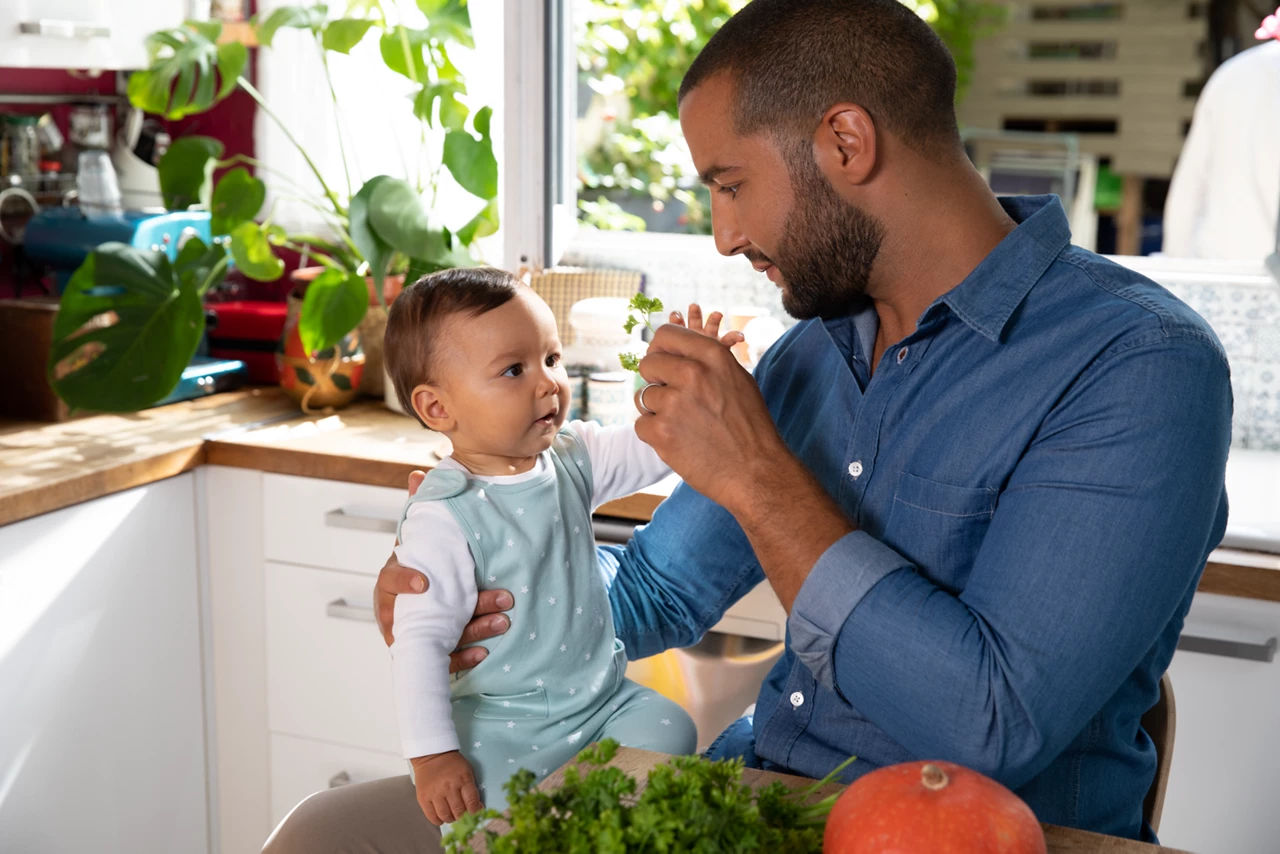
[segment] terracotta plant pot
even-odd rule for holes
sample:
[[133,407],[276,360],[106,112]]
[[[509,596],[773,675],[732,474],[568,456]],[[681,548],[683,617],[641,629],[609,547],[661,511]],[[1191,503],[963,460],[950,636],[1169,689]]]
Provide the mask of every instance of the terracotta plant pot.
[[281,388],[299,403],[305,413],[328,407],[339,408],[348,404],[358,395],[360,382],[365,372],[366,357],[359,328],[348,334],[334,347],[319,352],[313,358],[306,353],[297,329],[305,290],[295,287],[286,298],[287,309],[283,335],[276,355]]
[[[365,279],[369,292],[369,309],[357,329],[364,358],[364,368],[359,379],[356,393],[363,396],[384,397],[383,340],[387,318],[387,308],[404,287],[404,275],[394,275],[385,277],[383,284],[383,303],[378,302],[371,277]],[[299,268],[291,274],[295,292],[305,293],[305,286],[326,268],[320,266]]]

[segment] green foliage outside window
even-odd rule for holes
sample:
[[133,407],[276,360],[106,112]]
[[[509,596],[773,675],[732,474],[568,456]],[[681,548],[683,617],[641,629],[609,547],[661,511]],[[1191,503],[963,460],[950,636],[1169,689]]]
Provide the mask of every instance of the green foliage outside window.
[[[674,230],[696,233],[710,233],[709,195],[699,183],[677,122],[677,94],[682,76],[708,39],[747,0],[575,0],[574,10],[579,78],[593,92],[593,104],[586,113],[590,139],[579,140],[579,217],[584,223],[600,228],[643,230],[646,226],[637,209],[651,219],[674,200],[685,207]],[[996,31],[1004,21],[1004,6],[984,0],[902,0],[937,32],[957,60],[958,98],[962,97],[972,75],[975,40]]]

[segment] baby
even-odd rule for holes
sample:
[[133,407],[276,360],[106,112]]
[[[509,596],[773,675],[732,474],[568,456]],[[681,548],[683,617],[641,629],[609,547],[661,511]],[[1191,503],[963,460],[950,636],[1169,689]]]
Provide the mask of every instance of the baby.
[[[411,762],[419,804],[432,824],[448,823],[482,806],[505,809],[504,782],[521,767],[544,777],[590,743],[609,736],[625,745],[676,754],[693,752],[696,736],[692,720],[677,704],[625,678],[626,654],[615,636],[607,591],[597,563],[591,524],[592,509],[657,481],[670,472],[653,450],[638,439],[632,425],[609,427],[578,421],[565,425],[569,391],[554,315],[536,293],[509,274],[493,268],[464,268],[431,273],[404,290],[391,307],[385,338],[385,364],[401,404],[426,426],[449,437],[453,453],[432,470],[405,507],[399,529],[398,561],[428,575],[429,593],[396,597],[391,654],[402,746]],[[506,588],[516,593],[509,631],[488,643],[490,653],[478,666],[450,680],[448,658],[474,608],[479,586]],[[713,313],[700,333],[717,336],[720,317]],[[741,339],[738,332],[723,337],[726,347]],[[689,308],[695,327],[701,310]]]

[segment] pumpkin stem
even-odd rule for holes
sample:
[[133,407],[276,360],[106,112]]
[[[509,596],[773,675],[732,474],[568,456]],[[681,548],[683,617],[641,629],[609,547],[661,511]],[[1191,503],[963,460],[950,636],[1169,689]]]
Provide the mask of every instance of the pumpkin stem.
[[928,789],[932,791],[937,791],[943,789],[948,785],[949,779],[945,772],[937,765],[930,763],[924,765],[921,769],[921,782]]

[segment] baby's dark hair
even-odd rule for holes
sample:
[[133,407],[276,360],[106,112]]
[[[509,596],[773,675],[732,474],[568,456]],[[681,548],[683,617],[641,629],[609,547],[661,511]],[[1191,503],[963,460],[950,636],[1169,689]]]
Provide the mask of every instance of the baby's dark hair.
[[492,267],[448,269],[423,276],[402,291],[390,307],[384,339],[384,359],[386,369],[400,404],[408,412],[414,413],[411,396],[416,385],[434,382],[432,361],[435,351],[435,335],[446,317],[459,313],[479,315],[505,304],[515,297],[520,281],[508,272]]

